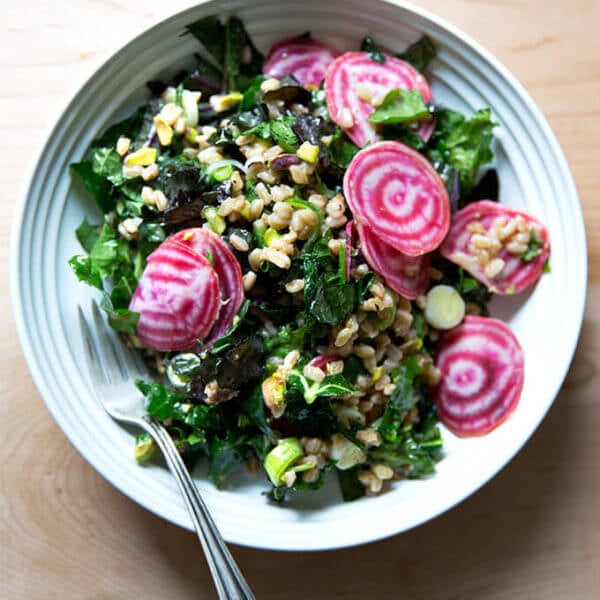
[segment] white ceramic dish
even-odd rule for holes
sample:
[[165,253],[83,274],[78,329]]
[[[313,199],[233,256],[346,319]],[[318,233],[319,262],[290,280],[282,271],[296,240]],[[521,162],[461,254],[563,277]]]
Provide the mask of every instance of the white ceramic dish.
[[188,62],[198,46],[192,37],[179,38],[184,25],[208,14],[236,14],[243,18],[257,44],[264,50],[276,39],[306,31],[340,49],[356,49],[367,31],[383,46],[398,51],[425,32],[439,42],[440,55],[431,68],[433,91],[437,101],[467,112],[489,105],[500,124],[495,162],[500,174],[502,202],[535,213],[548,227],[552,242],[551,271],[530,294],[495,304],[493,313],[509,319],[526,352],[525,389],[518,409],[509,421],[487,437],[463,440],[445,432],[446,457],[429,480],[396,483],[390,493],[344,505],[333,481],[321,493],[298,496],[285,508],[271,505],[262,494],[264,481],[242,476],[223,491],[216,490],[200,470],[195,474],[197,482],[226,540],[240,544],[270,549],[309,550],[336,548],[367,542],[404,531],[442,513],[474,492],[504,466],[531,436],[555,398],[570,363],[581,325],[585,294],[587,262],[582,214],[571,174],[553,133],[527,93],[497,60],[454,27],[404,2],[345,0],[306,0],[301,3],[290,0],[215,0],[174,16],[135,39],[109,59],[83,86],[60,117],[42,149],[18,212],[14,230],[11,281],[17,325],[24,352],[36,383],[51,413],[70,440],[88,461],[116,487],[149,510],[185,528],[192,525],[170,474],[159,466],[139,467],[132,458],[132,435],[108,418],[91,396],[81,357],[80,337],[75,316],[78,303],[88,304],[91,290],[75,281],[66,260],[79,249],[73,233],[83,216],[99,216],[89,198],[71,181],[67,164],[82,157],[94,135],[145,98],[144,82],[161,74],[172,73]]

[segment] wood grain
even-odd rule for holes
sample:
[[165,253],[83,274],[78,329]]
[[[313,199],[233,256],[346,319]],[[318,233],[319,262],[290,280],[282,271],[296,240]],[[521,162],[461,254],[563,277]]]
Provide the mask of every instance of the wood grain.
[[[600,589],[600,522],[597,517],[600,495],[597,457],[600,453],[598,390],[600,381],[600,172],[596,162],[600,143],[600,1],[591,0],[421,0],[420,5],[453,22],[487,47],[520,79],[546,114],[562,145],[574,173],[585,214],[590,256],[590,288],[581,342],[563,390],[543,424],[519,455],[489,484],[457,508],[417,529],[376,544],[327,553],[277,553],[234,547],[234,553],[259,598],[524,598],[596,598]],[[19,347],[10,308],[8,278],[10,223],[28,166],[45,131],[67,99],[71,88],[113,49],[150,24],[194,2],[147,0],[26,0],[3,7],[0,42],[0,184],[4,195],[0,204],[0,328],[0,392],[2,459],[0,472],[0,599],[214,598],[214,592],[195,537],[146,512],[115,490],[79,456],[52,420],[33,385]]]

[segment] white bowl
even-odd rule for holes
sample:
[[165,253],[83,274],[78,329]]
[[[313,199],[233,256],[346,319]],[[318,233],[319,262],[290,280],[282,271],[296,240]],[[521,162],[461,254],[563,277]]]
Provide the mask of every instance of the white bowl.
[[259,47],[265,51],[274,40],[309,30],[317,37],[341,49],[357,49],[364,34],[371,33],[381,45],[398,52],[425,32],[438,42],[440,53],[430,69],[435,100],[467,112],[489,105],[500,124],[495,150],[501,185],[501,202],[534,213],[548,226],[552,243],[551,274],[545,275],[532,293],[494,304],[494,314],[508,318],[525,351],[525,388],[515,415],[493,433],[477,439],[459,439],[444,430],[446,456],[431,479],[396,483],[388,494],[343,504],[333,478],[320,493],[298,495],[285,507],[273,506],[261,493],[267,488],[262,478],[239,477],[223,492],[214,488],[200,468],[194,476],[226,540],[240,544],[270,549],[311,550],[350,546],[402,532],[442,513],[474,492],[504,466],[531,436],[555,398],[571,361],[581,325],[586,285],[586,250],[582,215],[572,177],[558,143],[540,111],[513,76],[486,51],[455,28],[420,9],[400,2],[345,0],[255,0],[215,0],[173,16],[139,36],[109,59],[81,88],[60,117],[40,153],[16,219],[13,243],[11,280],[18,332],[32,375],[51,413],[73,444],[90,463],[116,487],[149,510],[190,530],[191,522],[170,474],[160,466],[139,467],[132,458],[132,435],[110,419],[91,397],[76,318],[76,305],[89,303],[92,291],[76,281],[66,262],[79,249],[73,233],[83,216],[100,218],[90,199],[69,175],[68,164],[81,158],[95,135],[146,97],[145,81],[187,65],[198,44],[191,36],[178,37],[185,25],[207,14],[236,14],[243,18]]

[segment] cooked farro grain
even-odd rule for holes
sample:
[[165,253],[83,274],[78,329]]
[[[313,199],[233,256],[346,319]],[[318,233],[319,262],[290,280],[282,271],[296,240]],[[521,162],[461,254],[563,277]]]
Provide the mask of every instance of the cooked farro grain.
[[256,275],[253,271],[249,271],[244,275],[242,279],[243,281],[243,286],[245,291],[249,291],[253,288],[256,281],[257,276]]
[[323,381],[325,377],[325,373],[320,368],[307,364],[303,370],[303,374],[310,379],[314,381],[319,383]]
[[262,258],[267,261],[283,269],[287,269],[291,266],[291,262],[290,257],[278,250],[271,248],[265,248],[262,252]]
[[131,142],[130,138],[126,137],[119,137],[116,144],[116,150],[119,155],[123,157],[128,153],[130,148]]
[[233,247],[237,250],[243,252],[247,252],[249,249],[249,244],[244,238],[237,234],[230,235],[230,242]]
[[256,248],[252,250],[248,256],[249,265],[252,270],[255,271],[259,269],[261,261],[263,260],[263,250],[259,248]]
[[305,285],[304,279],[294,279],[285,284],[285,288],[287,292],[292,294],[297,293],[303,290]]
[[360,442],[364,444],[368,448],[375,448],[381,445],[381,436],[371,427],[367,427],[366,429],[362,429],[356,432],[356,439]]
[[155,201],[154,203],[157,209],[162,212],[167,208],[168,204],[168,200],[165,194],[159,190],[155,190],[154,197]]
[[147,182],[156,179],[159,174],[159,169],[158,164],[154,163],[144,168],[142,172],[142,179]]

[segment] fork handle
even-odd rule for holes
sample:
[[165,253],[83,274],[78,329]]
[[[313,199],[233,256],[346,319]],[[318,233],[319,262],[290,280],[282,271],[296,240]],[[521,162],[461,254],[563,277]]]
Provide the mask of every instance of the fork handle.
[[164,455],[166,462],[178,485],[184,498],[197,534],[205,555],[219,598],[225,600],[254,600],[254,596],[235,561],[230,553],[196,487],[172,439],[164,427],[155,419],[148,417],[144,419],[144,428],[153,438]]

